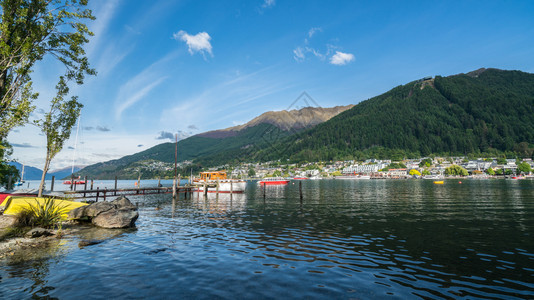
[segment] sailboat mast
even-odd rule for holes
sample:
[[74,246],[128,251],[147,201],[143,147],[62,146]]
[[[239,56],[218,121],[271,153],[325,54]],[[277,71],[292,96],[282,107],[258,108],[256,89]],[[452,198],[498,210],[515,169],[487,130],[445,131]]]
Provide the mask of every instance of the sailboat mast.
[[74,166],[76,155],[76,150],[78,138],[79,128],[80,128],[80,124],[81,114],[78,119],[77,129],[76,131],[75,142],[72,161],[71,176],[74,172]]

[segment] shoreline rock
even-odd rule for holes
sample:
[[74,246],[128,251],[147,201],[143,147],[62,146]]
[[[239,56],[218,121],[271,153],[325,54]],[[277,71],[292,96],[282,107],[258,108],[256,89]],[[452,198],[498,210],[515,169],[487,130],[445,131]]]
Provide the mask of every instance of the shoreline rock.
[[69,219],[80,221],[90,221],[93,225],[104,228],[126,228],[135,227],[135,223],[139,216],[138,210],[136,206],[132,204],[130,200],[124,196],[121,196],[110,202],[98,202],[71,210],[68,215]]

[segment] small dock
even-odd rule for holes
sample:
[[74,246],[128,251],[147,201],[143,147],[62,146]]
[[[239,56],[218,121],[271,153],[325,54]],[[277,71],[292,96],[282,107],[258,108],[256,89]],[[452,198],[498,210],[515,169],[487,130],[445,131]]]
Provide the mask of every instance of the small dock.
[[73,199],[93,199],[96,201],[106,201],[108,197],[125,196],[136,196],[162,194],[174,194],[176,189],[176,194],[186,194],[186,197],[199,190],[199,188],[203,188],[202,194],[206,194],[209,189],[217,190],[217,184],[212,184],[194,185],[188,184],[184,186],[168,187],[155,187],[133,188],[124,188],[120,189],[118,188],[88,189],[65,191],[63,193]]

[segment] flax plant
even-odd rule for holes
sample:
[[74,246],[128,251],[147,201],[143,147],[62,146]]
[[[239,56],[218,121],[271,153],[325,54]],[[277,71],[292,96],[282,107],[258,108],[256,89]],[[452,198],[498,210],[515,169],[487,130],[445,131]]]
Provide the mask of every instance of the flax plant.
[[27,202],[28,206],[21,214],[27,218],[28,225],[34,226],[38,226],[46,228],[52,228],[55,226],[61,227],[62,214],[66,213],[66,209],[67,205],[63,205],[57,202],[52,198],[46,198],[41,204],[37,201],[33,202]]

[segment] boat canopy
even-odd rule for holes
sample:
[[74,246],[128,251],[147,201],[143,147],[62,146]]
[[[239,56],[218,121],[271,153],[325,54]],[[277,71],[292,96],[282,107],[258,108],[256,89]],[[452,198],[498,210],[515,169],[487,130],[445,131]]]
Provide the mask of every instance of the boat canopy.
[[210,180],[223,180],[227,179],[227,176],[226,171],[215,171],[213,172],[200,172],[200,179],[205,181]]

